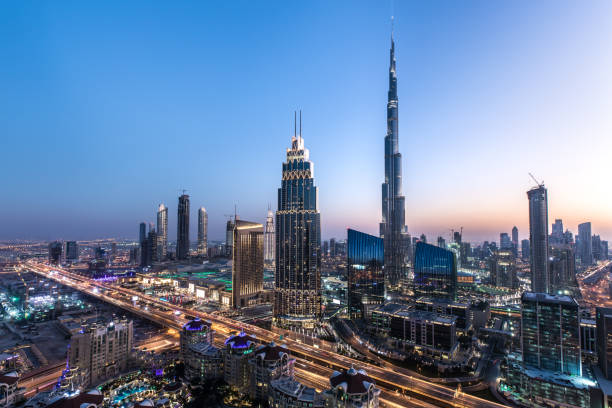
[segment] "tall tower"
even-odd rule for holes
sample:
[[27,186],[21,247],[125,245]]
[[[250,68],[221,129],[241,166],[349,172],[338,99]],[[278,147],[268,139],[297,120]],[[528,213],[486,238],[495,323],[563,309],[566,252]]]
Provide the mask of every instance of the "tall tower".
[[198,211],[198,247],[197,245],[198,254],[203,255],[207,255],[207,226],[208,222],[207,213],[204,207],[200,207]]
[[187,259],[189,254],[189,218],[190,206],[189,195],[184,194],[179,197],[178,210],[177,239],[176,258],[180,260]]
[[263,289],[263,283],[264,261],[263,256],[264,234],[263,225],[257,223],[240,220],[236,220],[233,235],[233,239],[232,288],[233,308],[239,308],[256,304],[260,294]]
[[387,106],[387,130],[385,138],[385,179],[382,185],[382,221],[380,225],[380,234],[384,241],[385,286],[392,291],[398,289],[404,276],[404,268],[408,247],[404,241],[409,240],[405,223],[405,199],[402,193],[402,181],[401,158],[398,145],[398,104],[396,62],[394,52],[394,44],[393,35],[391,37],[388,101]]
[[593,265],[593,250],[591,230],[591,222],[586,222],[578,225],[579,248],[579,254],[582,267]]
[[270,263],[274,262],[275,258],[275,236],[274,215],[273,211],[269,207],[264,231],[264,260],[266,263]]
[[301,114],[300,117],[300,133],[295,130],[291,142],[291,148],[287,149],[285,162],[282,166],[282,177],[281,186],[278,190],[278,202],[276,214],[276,257],[274,307],[274,324],[283,327],[300,327],[311,329],[316,327],[321,316],[320,229],[320,214],[318,210],[318,190],[314,182],[314,165],[309,159],[309,151],[304,146],[304,141],[301,134]]
[[157,215],[157,256],[159,261],[165,260],[167,256],[167,249],[168,227],[168,209],[163,203],[159,205]]
[[529,202],[530,254],[531,276],[531,286],[532,292],[538,292],[549,293],[550,287],[548,268],[548,222],[547,199],[547,190],[542,183],[527,192]]

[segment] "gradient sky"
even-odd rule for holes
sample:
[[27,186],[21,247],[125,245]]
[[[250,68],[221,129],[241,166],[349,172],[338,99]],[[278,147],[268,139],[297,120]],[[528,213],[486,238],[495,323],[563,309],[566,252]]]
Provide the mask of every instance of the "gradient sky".
[[[153,221],[158,203],[169,205],[169,239],[176,239],[177,196],[184,187],[191,196],[192,237],[196,229],[196,208],[204,205],[209,213],[209,239],[222,239],[226,217],[237,204],[240,218],[263,222],[268,203],[275,206],[282,165],[293,128],[293,109],[303,109],[303,136],[314,160],[324,238],[345,236],[346,226],[377,234],[380,211],[391,5],[383,1],[321,1],[297,2],[81,2],[4,1],[0,7],[0,120],[2,187],[0,206],[0,239],[83,239],[107,237],[136,238],[140,221]],[[399,81],[400,149],[403,155],[406,220],[411,234],[448,235],[450,228],[464,227],[465,240],[499,240],[499,232],[518,226],[521,238],[528,236],[527,190],[533,185],[528,172],[544,180],[549,191],[549,219],[561,218],[573,232],[580,221],[592,221],[594,232],[612,240],[612,1],[455,1],[396,1],[394,8]]]

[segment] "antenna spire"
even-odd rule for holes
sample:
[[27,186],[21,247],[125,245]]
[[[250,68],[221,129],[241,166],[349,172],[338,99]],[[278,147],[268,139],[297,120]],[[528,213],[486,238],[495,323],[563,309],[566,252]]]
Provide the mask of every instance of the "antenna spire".
[[302,111],[300,108],[299,123],[299,137],[302,138]]

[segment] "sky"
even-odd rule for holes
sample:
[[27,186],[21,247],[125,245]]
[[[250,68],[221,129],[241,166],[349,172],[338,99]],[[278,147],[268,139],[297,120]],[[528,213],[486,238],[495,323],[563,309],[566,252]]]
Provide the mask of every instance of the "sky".
[[408,230],[414,235],[449,236],[450,230],[462,227],[466,241],[496,240],[516,224],[521,238],[528,237],[528,206],[526,191],[534,185],[527,172],[546,182],[549,196],[549,221],[559,218],[575,233],[579,222],[591,221],[594,233],[612,240],[612,1],[396,1],[394,5],[384,1],[233,2],[81,1],[34,2],[17,0],[0,4],[0,146],[1,152],[0,239],[89,239],[111,237],[136,238],[140,221],[154,221],[159,202],[169,206],[169,239],[176,239],[177,198],[184,188],[191,197],[191,236],[196,237],[198,207],[205,206],[209,215],[209,239],[223,239],[226,217],[236,209],[242,219],[264,222],[268,204],[275,208],[283,160],[292,135],[294,109],[303,111],[303,135],[315,168],[323,238],[345,238],[347,226],[376,235],[381,216],[380,194],[383,176],[391,18],[394,14],[399,96],[399,147],[403,157],[403,182]]

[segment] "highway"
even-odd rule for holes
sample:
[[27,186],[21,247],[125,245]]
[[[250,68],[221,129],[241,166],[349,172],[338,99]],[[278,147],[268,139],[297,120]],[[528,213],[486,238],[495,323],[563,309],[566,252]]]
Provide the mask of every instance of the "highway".
[[[185,315],[194,316],[210,321],[218,335],[225,336],[242,330],[255,335],[261,342],[271,342],[284,343],[294,357],[305,364],[306,369],[296,370],[299,378],[304,384],[321,390],[321,376],[329,378],[332,370],[340,370],[354,367],[364,369],[382,391],[381,403],[387,407],[404,406],[423,406],[421,402],[447,407],[483,407],[498,408],[504,405],[476,397],[468,394],[456,393],[454,389],[398,372],[391,367],[379,367],[322,349],[317,344],[309,345],[297,340],[282,337],[278,334],[258,327],[221,316],[185,308],[171,304],[137,291],[120,287],[109,283],[95,281],[59,268],[29,261],[22,264],[23,268],[71,287],[142,317],[171,328],[180,329],[186,321]],[[139,297],[139,302],[148,301],[149,307],[134,306],[130,300],[135,296]]]

